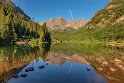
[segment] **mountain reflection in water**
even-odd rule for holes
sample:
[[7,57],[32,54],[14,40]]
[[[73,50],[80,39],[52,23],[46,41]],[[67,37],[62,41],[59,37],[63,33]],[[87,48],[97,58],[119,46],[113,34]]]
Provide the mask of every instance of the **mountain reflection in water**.
[[[95,71],[91,65],[89,64],[82,64],[70,62],[64,62],[63,64],[59,65],[54,64],[50,63],[49,63],[46,65],[47,62],[45,62],[40,59],[39,60],[35,60],[30,64],[28,65],[24,68],[23,69],[18,75],[25,74],[27,74],[27,77],[23,78],[21,77],[17,78],[13,78],[9,81],[7,82],[10,83],[42,83],[40,82],[45,83],[83,83],[81,82],[90,83],[106,83],[106,80],[101,76],[97,73]],[[26,68],[30,68],[28,67],[33,67],[34,69],[34,71],[26,72],[25,71]],[[44,65],[45,67],[41,69],[39,67]],[[90,69],[87,69],[88,68]]]

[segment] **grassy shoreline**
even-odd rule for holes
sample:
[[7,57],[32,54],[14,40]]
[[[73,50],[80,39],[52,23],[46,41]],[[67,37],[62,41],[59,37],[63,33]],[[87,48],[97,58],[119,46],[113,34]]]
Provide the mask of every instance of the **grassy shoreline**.
[[68,43],[101,43],[114,46],[124,46],[124,23],[118,23],[120,24],[110,25],[109,25],[103,28],[93,28],[89,29],[85,27],[82,28],[74,31],[66,32],[54,32],[56,31],[51,32],[51,36],[53,40],[55,38],[63,42]]

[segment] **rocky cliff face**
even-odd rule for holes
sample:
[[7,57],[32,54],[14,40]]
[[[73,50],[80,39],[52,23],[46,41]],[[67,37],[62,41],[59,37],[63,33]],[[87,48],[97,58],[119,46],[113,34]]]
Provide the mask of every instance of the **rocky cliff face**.
[[[64,30],[69,28],[74,29],[76,29],[85,25],[85,24],[89,21],[85,19],[79,20],[77,20],[67,21],[61,17],[57,17],[59,18],[54,19],[56,18],[52,18],[48,20],[44,21],[44,23],[45,21],[47,25],[50,30]],[[43,24],[42,22],[41,24]]]

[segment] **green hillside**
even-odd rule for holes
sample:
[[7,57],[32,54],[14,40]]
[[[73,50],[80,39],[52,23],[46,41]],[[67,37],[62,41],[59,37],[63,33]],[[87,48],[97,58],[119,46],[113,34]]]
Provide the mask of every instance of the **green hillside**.
[[111,2],[109,2],[107,6],[101,10],[97,12],[95,16],[91,19],[92,20],[88,22],[86,26],[89,28],[104,27],[108,25],[108,24],[115,25],[116,24],[124,21],[124,0],[111,0]]
[[124,40],[124,0],[112,0],[112,2],[108,2],[110,3],[104,8],[96,13],[96,14],[86,25],[86,26],[81,29],[77,30],[73,32],[66,33],[66,32],[61,33],[57,32],[52,32],[52,37],[55,38],[56,38],[64,42],[86,42],[84,43],[89,42],[113,42],[111,41],[123,42]]

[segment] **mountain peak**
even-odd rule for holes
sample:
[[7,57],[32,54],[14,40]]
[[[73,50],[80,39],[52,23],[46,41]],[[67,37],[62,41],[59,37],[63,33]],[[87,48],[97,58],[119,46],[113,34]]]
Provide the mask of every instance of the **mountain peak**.
[[60,16],[55,20],[61,21],[65,21],[65,19]]

